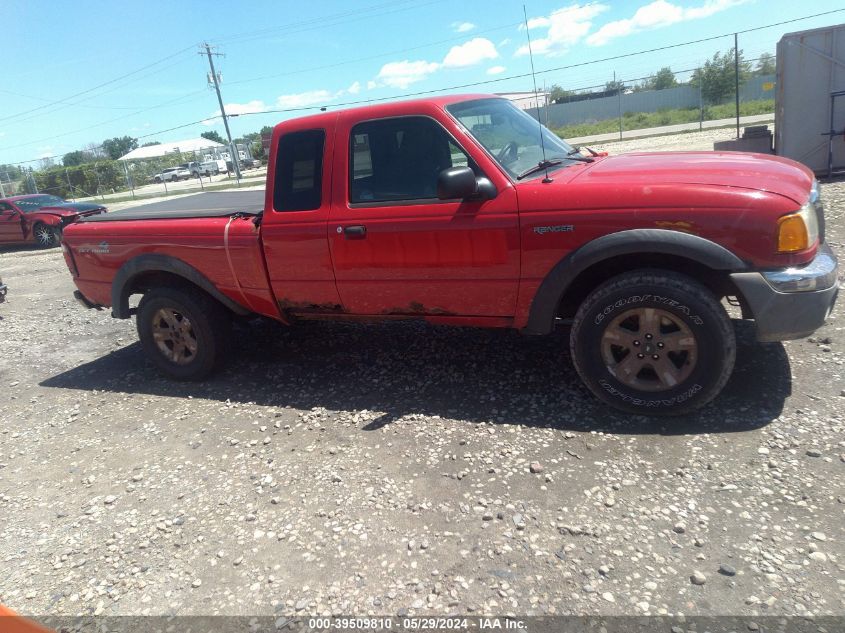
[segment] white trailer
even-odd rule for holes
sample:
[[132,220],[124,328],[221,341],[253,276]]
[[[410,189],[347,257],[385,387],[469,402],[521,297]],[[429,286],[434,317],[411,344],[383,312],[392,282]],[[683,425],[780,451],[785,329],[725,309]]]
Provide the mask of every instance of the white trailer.
[[827,175],[830,163],[835,171],[845,170],[845,95],[830,97],[834,93],[845,91],[845,24],[842,24],[783,35],[777,46],[777,82],[775,117],[775,153],[801,162],[819,174]]

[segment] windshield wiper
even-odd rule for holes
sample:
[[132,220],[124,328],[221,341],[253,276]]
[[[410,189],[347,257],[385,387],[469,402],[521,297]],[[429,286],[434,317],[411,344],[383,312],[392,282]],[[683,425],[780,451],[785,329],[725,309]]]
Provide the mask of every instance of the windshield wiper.
[[577,161],[590,163],[595,161],[593,158],[587,157],[580,155],[580,148],[574,148],[569,152],[567,153],[567,157],[571,160],[575,160]]
[[536,165],[529,168],[515,177],[518,181],[534,173],[562,163],[563,159],[545,159],[547,160],[542,160]]

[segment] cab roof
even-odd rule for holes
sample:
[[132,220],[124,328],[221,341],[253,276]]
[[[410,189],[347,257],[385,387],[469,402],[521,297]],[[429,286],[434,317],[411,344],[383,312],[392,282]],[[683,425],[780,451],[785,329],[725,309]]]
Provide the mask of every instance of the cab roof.
[[487,94],[458,94],[456,95],[445,95],[364,105],[356,107],[328,111],[287,120],[279,123],[276,127],[282,126],[286,127],[293,123],[298,127],[322,125],[334,119],[343,114],[355,113],[364,118],[378,118],[405,115],[411,113],[423,111],[432,107],[444,108],[449,105],[456,103],[480,99],[505,99],[497,95]]

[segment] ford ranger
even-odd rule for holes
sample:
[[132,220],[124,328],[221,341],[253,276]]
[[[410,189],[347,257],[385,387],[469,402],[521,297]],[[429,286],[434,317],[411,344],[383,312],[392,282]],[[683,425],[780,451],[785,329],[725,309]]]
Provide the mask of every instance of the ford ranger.
[[[754,319],[760,342],[806,337],[825,322],[839,289],[837,261],[824,239],[824,216],[817,183],[808,168],[783,158],[732,152],[637,153],[617,156],[579,152],[506,100],[482,95],[432,98],[323,113],[280,123],[273,130],[264,200],[254,205],[240,203],[235,192],[186,198],[179,208],[126,210],[87,218],[66,228],[63,248],[81,303],[89,307],[109,306],[117,319],[135,317],[142,347],[159,370],[176,379],[201,379],[228,355],[228,329],[234,316],[262,315],[290,324],[302,319],[392,320],[419,319],[438,324],[516,329],[530,335],[547,335],[558,325],[570,325],[569,348],[577,372],[596,397],[625,412],[676,416],[706,404],[718,394],[730,376],[735,358],[735,332],[724,303],[740,306],[743,318]],[[129,307],[132,295],[141,295],[137,308]]]

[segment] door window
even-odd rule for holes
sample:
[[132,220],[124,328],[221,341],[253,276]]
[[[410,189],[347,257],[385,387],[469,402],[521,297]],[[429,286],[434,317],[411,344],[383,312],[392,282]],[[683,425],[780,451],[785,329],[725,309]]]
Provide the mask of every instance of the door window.
[[275,173],[274,206],[275,211],[301,211],[318,209],[322,203],[322,171],[325,136],[325,130],[319,129],[294,132],[282,136],[279,141]]
[[426,117],[401,117],[364,122],[353,127],[350,136],[350,178],[349,201],[353,204],[365,204],[377,202],[424,200],[437,199],[437,179],[442,170],[455,166],[469,166],[476,169],[467,155],[438,123]]

